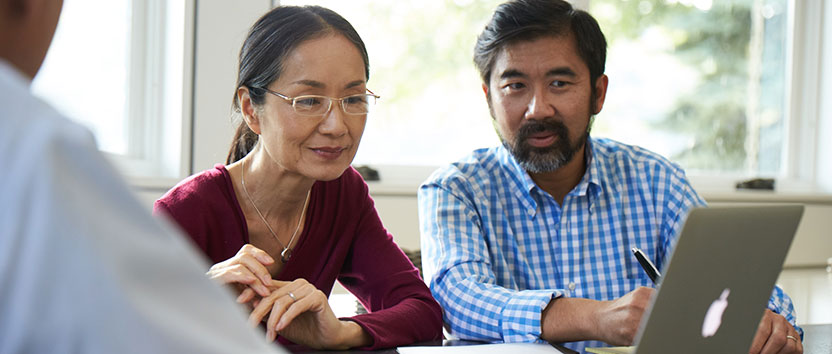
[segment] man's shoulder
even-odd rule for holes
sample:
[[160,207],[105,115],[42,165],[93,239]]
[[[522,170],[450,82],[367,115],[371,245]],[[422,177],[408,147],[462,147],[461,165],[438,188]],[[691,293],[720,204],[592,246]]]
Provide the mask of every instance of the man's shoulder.
[[0,134],[0,163],[7,168],[7,177],[13,178],[16,173],[20,178],[31,179],[31,174],[62,173],[54,170],[56,163],[67,164],[86,162],[92,157],[96,157],[98,153],[92,133],[84,127],[71,121],[53,108],[30,93],[27,86],[23,85],[5,72],[0,71]]
[[593,157],[604,169],[618,173],[623,173],[624,170],[639,173],[649,172],[657,169],[663,171],[683,172],[681,167],[667,158],[659,154],[640,146],[628,144],[605,138],[592,138],[592,147]]
[[68,144],[79,145],[85,145],[94,149],[95,145],[92,135],[87,129],[71,121],[47,104],[31,94],[26,86],[22,86],[14,77],[10,77],[7,72],[0,72],[0,103],[0,115],[2,119],[0,123],[0,142],[2,151],[26,150],[30,152],[41,149],[54,149],[60,152],[59,146]]
[[500,147],[493,147],[491,148],[483,148],[475,150],[457,161],[441,167],[432,173],[430,177],[422,185],[431,184],[445,185],[458,183],[475,184],[482,184],[487,183],[500,174],[502,164],[501,160]]

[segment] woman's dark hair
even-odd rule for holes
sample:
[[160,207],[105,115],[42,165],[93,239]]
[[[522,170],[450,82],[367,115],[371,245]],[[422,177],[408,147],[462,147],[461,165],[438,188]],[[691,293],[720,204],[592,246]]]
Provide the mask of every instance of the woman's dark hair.
[[489,85],[495,59],[500,50],[509,44],[537,39],[546,36],[567,36],[571,34],[574,38],[578,53],[590,71],[591,85],[594,97],[596,80],[604,73],[607,43],[596,20],[586,12],[574,9],[568,2],[561,0],[512,0],[498,6],[492,18],[478,37],[474,51],[474,61],[484,83]]
[[[365,44],[350,23],[334,11],[318,6],[281,6],[273,9],[261,17],[251,28],[239,54],[239,66],[237,84],[234,92],[233,107],[235,113],[239,113],[241,109],[237,97],[237,90],[241,87],[247,87],[253,104],[259,105],[264,102],[266,92],[262,89],[267,87],[281,75],[286,57],[298,46],[305,41],[331,34],[340,34],[352,42],[358,49],[364,62],[365,78],[369,80],[369,61]],[[257,142],[258,137],[242,119],[238,126],[225,163],[230,164],[241,159],[249,153]]]

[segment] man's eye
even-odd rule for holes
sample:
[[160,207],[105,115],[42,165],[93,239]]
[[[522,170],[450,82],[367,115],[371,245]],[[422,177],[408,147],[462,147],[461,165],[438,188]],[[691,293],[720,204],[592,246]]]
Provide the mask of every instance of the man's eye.
[[518,83],[510,83],[504,86],[507,88],[511,90],[516,90],[521,89],[525,87],[526,86],[522,83],[516,82]]
[[551,83],[551,86],[559,88],[565,87],[568,83],[564,81],[556,80]]

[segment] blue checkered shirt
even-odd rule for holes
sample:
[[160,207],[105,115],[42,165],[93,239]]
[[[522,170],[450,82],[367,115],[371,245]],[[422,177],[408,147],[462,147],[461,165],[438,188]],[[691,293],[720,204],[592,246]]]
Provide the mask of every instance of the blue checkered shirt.
[[[692,207],[705,205],[704,200],[693,190],[681,168],[662,157],[646,150],[605,139],[592,138],[587,149],[588,168],[578,185],[564,198],[562,206],[548,193],[539,188],[504,147],[477,150],[463,160],[436,171],[419,189],[419,208],[424,274],[434,296],[443,307],[445,322],[453,335],[463,339],[514,342],[541,341],[541,312],[554,297],[578,297],[599,300],[615,300],[640,286],[654,287],[630,252],[631,247],[640,247],[660,269],[665,263],[686,215]],[[794,325],[792,300],[776,287],[768,305],[774,312],[781,313]],[[584,346],[602,346],[600,342],[590,341],[566,344],[574,349],[583,350]]]

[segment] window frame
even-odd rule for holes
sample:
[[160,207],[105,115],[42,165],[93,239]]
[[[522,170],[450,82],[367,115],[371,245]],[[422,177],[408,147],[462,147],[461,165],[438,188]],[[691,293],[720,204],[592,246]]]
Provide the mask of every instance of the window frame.
[[[131,21],[128,107],[127,111],[128,141],[128,154],[104,153],[107,157],[129,180],[131,185],[140,187],[157,186],[169,186],[189,174],[193,94],[194,0],[185,0],[181,2],[168,2],[164,0],[131,1]],[[174,30],[181,25],[182,31]],[[181,62],[171,60],[180,58]]]

